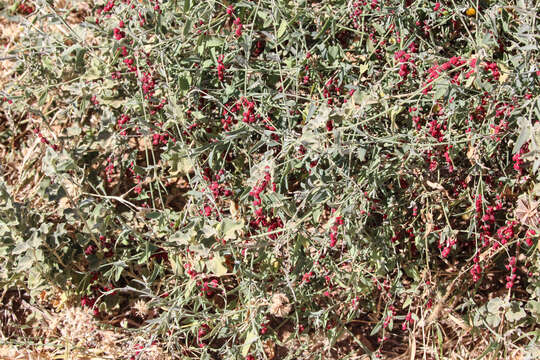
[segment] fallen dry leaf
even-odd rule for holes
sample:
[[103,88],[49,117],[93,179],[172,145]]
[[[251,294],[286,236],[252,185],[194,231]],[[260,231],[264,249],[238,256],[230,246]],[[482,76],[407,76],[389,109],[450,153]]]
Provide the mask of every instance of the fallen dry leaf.
[[523,198],[518,198],[517,205],[515,211],[515,216],[522,224],[530,226],[537,226],[540,221],[540,218],[538,213],[538,209],[539,201],[530,201]]

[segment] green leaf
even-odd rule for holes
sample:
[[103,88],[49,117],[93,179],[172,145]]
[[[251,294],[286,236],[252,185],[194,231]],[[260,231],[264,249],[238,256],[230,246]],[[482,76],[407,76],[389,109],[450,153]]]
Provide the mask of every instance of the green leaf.
[[378,323],[372,330],[370,334],[370,336],[372,336],[376,334],[380,331],[382,327],[382,323]]
[[367,63],[363,63],[365,64],[360,64],[359,68],[360,72],[360,76],[361,75],[369,69],[369,64]]
[[515,322],[520,320],[526,316],[526,314],[524,310],[520,305],[518,302],[512,302],[510,307],[507,311],[505,315],[506,319],[511,322]]
[[161,213],[159,212],[150,212],[146,214],[146,218],[149,219],[156,219],[160,217],[161,215]]
[[38,267],[34,267],[29,271],[28,280],[28,287],[31,289],[35,289],[39,287],[44,281],[44,280],[40,271]]
[[242,356],[245,357],[248,355],[250,348],[251,344],[253,343],[259,338],[257,333],[255,331],[251,330],[247,335],[241,350]]
[[108,105],[112,107],[117,109],[121,107],[127,102],[126,98],[116,99],[118,98],[115,98],[103,97],[99,99],[99,102],[102,104]]
[[437,336],[439,348],[442,352],[443,346],[443,337],[440,324],[436,323]]
[[409,295],[409,298],[408,296],[403,304],[402,308],[404,309],[408,307],[408,306],[412,304],[412,299]]
[[416,281],[419,281],[420,277],[416,266],[411,266],[409,267],[405,267],[404,270],[407,275],[412,278]]
[[283,19],[278,29],[277,34],[277,38],[279,39],[284,34],[287,29],[287,21],[284,19]]
[[17,244],[15,248],[10,252],[14,255],[16,255],[21,254],[25,252],[32,247],[29,244],[29,242],[23,242],[18,244]]
[[210,48],[213,47],[219,47],[223,45],[224,41],[220,38],[212,37],[214,38],[212,38],[206,42],[206,46]]
[[217,235],[218,232],[215,226],[212,226],[208,224],[205,224],[202,228],[201,230],[205,238],[209,238]]
[[312,214],[314,223],[318,223],[321,215],[322,215],[322,208],[316,208],[313,212]]
[[243,221],[239,222],[234,220],[230,218],[225,218],[218,226],[218,230],[221,236],[226,240],[234,239],[238,237],[237,236],[236,233],[241,230],[242,230],[244,226],[244,222]]
[[29,251],[30,252],[26,252],[24,256],[20,257],[15,270],[17,272],[23,272],[31,268],[34,264],[34,258],[33,254]]
[[332,61],[333,61],[338,58],[339,52],[339,47],[337,46],[330,46],[328,49],[329,60]]
[[366,156],[367,152],[365,148],[361,147],[360,147],[356,150],[358,158],[361,162],[364,162],[366,160]]
[[466,87],[464,88],[471,88],[476,77],[476,76],[473,75],[469,77],[466,82],[464,86]]
[[404,108],[401,106],[395,105],[395,106],[391,108],[389,112],[390,114],[391,121],[394,122],[396,117]]
[[193,21],[191,19],[187,19],[184,26],[183,30],[183,34],[184,36],[188,36],[188,35],[192,29],[193,25]]
[[189,74],[184,73],[183,75],[178,78],[178,84],[182,94],[185,94],[190,88],[190,84],[192,80]]
[[385,29],[378,23],[377,22],[373,22],[371,25],[375,28],[378,34],[383,34],[385,33]]
[[317,107],[314,103],[310,103],[306,118],[305,119],[306,122],[309,122],[312,117],[315,113],[317,109]]
[[196,234],[196,231],[192,228],[185,232],[179,230],[171,236],[169,240],[178,244],[183,245],[187,245],[192,242],[195,238]]
[[437,100],[443,97],[446,93],[448,88],[445,86],[437,86],[434,94],[433,95],[433,99],[436,100]]
[[125,267],[127,267],[125,263],[123,262],[118,262],[120,263],[115,263],[115,271],[114,276],[115,282],[118,282]]
[[175,177],[179,175],[179,174],[186,175],[193,171],[193,163],[189,157],[185,152],[175,152],[169,155],[167,159],[167,164],[170,168],[169,172],[171,177]]
[[498,314],[490,314],[492,313],[488,314],[487,315],[485,319],[488,326],[492,328],[492,329],[497,327],[500,324],[501,318]]
[[210,260],[206,262],[206,264],[208,271],[216,275],[217,276],[222,276],[228,273],[228,270],[224,264],[224,260],[223,257],[214,255],[214,257]]
[[505,301],[498,297],[490,300],[487,305],[487,311],[490,313],[498,313],[501,308],[504,307],[505,303]]
[[527,305],[528,309],[533,313],[540,315],[540,301],[532,300],[530,300]]
[[529,139],[531,134],[531,130],[529,126],[525,126],[527,127],[522,128],[520,132],[520,134],[513,148],[512,153],[515,154],[520,150],[524,143],[525,144]]

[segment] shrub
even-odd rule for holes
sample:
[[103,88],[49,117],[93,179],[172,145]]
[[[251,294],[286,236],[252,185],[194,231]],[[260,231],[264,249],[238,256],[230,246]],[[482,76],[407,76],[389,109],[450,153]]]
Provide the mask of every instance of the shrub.
[[[25,26],[17,46],[11,49],[14,80],[2,90],[3,146],[20,165],[5,165],[1,209],[2,284],[25,289],[33,296],[59,286],[104,321],[123,313],[151,342],[159,338],[173,355],[196,358],[307,358],[318,335],[325,339],[324,350],[339,358],[362,352],[377,356],[405,351],[417,337],[432,357],[450,356],[457,349],[443,344],[466,330],[472,338],[488,333],[484,350],[507,353],[517,346],[528,352],[538,339],[538,276],[540,108],[536,9],[531,1],[476,2],[394,1],[203,1],[109,1],[63,8],[48,1],[18,2],[4,10]],[[312,336],[312,343],[302,341],[306,333]]]

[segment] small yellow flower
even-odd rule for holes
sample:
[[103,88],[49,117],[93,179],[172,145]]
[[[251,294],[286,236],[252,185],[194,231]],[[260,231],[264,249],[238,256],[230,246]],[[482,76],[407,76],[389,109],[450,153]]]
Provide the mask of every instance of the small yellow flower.
[[476,10],[472,7],[471,7],[467,9],[465,13],[466,13],[467,16],[472,17],[476,15]]

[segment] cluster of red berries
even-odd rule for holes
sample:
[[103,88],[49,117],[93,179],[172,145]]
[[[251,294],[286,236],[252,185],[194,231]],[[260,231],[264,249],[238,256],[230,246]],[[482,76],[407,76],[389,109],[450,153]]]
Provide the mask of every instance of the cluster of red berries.
[[270,326],[270,321],[267,320],[269,319],[266,319],[267,321],[261,323],[260,333],[261,335],[265,335],[268,331],[268,327]]
[[105,251],[104,256],[110,258],[108,257],[112,257],[114,254],[114,246],[113,242],[109,239],[102,235],[100,235],[99,238],[102,247]]
[[510,275],[506,276],[506,288],[510,289],[514,286],[514,282],[516,279],[516,258],[517,257],[513,256],[508,259],[508,264],[504,266],[509,272],[510,270]]
[[[517,221],[513,220],[514,221],[507,220],[505,226],[501,226],[497,231],[496,233],[498,238],[500,242],[500,244],[504,245],[508,243],[511,239],[513,239],[515,235],[514,228],[518,223]],[[493,247],[495,251],[498,248],[499,244],[494,242]]]
[[[334,221],[334,223],[331,228],[330,237],[330,247],[334,247],[337,243],[337,236],[338,226],[344,225],[344,221],[341,216],[337,216]],[[333,209],[333,212],[335,212],[335,209]]]
[[189,275],[191,279],[194,279],[198,274],[196,270],[192,269],[192,265],[190,263],[186,263],[185,265],[184,263],[184,269],[185,269],[187,274]]
[[[130,360],[135,360],[137,357],[142,351],[145,347],[143,344],[140,344],[138,343],[134,345],[134,349],[135,349],[134,355],[130,357]],[[150,344],[152,345],[156,345],[157,343],[157,341],[154,341]]]
[[[459,85],[459,77],[462,71],[462,66],[467,62],[459,56],[452,56],[450,60],[444,63],[440,66],[436,64],[432,66],[427,70],[427,74],[425,83],[423,84],[423,88],[422,92],[424,95],[430,92],[433,88],[432,83],[437,79],[445,72],[449,71],[453,71],[454,74],[451,80],[452,83]],[[474,64],[476,64],[476,60],[474,60]]]
[[517,153],[513,155],[512,160],[514,161],[514,165],[513,166],[514,170],[518,171],[521,176],[523,173],[522,164],[523,166],[524,161],[522,158],[523,154],[527,153],[528,151],[528,145],[526,142],[520,149]]
[[224,80],[224,72],[226,68],[225,67],[223,63],[224,57],[224,55],[219,55],[217,58],[217,66],[218,78],[221,82],[222,81]]
[[24,15],[28,15],[34,12],[35,10],[34,6],[33,5],[26,2],[26,1],[22,1],[17,8],[17,12],[20,14]]
[[114,162],[112,157],[109,156],[107,159],[107,165],[105,168],[105,173],[107,177],[107,180],[110,184],[113,180],[113,177],[115,170]]
[[482,268],[480,264],[479,265],[480,260],[478,254],[473,258],[473,263],[474,263],[470,271],[471,277],[472,275],[473,282],[477,282],[479,280],[482,270]]
[[383,323],[383,328],[386,329],[392,320],[394,316],[396,316],[397,311],[395,307],[393,305],[389,305],[389,310],[388,314]]
[[255,103],[245,98],[242,98],[242,105],[244,109],[242,116],[242,121],[246,123],[253,123],[258,119],[260,119],[260,115],[255,113]]
[[[210,186],[208,188],[212,194],[214,202],[216,202],[222,197],[228,197],[233,195],[233,193],[224,183],[220,183],[225,172],[222,168],[215,176],[212,176],[211,169],[206,167],[203,172],[203,178],[205,181],[210,182]],[[207,217],[211,216],[214,211],[213,206],[207,204],[198,212],[203,216]],[[219,213],[218,209],[215,209],[216,214],[220,214]]]
[[132,160],[130,164],[127,168],[126,171],[128,176],[132,176],[134,178],[134,182],[136,185],[134,188],[134,192],[139,195],[142,191],[142,179],[140,174],[135,174],[134,166],[135,166],[133,161]]
[[310,271],[306,273],[302,276],[302,282],[307,283],[309,283],[310,282],[312,277],[314,276],[314,272],[312,271]]
[[[125,114],[123,114],[118,118],[117,123],[119,129],[122,130],[125,124],[126,124],[130,121],[130,117],[127,115]],[[126,134],[125,131],[122,131],[122,135],[124,135]]]
[[[310,68],[309,64],[306,64],[304,68],[305,74],[303,77],[302,82],[305,86],[306,85],[309,83],[310,79],[309,72],[310,72]],[[312,53],[308,52],[306,54],[306,60],[308,60],[311,58],[311,54]]]
[[484,70],[490,72],[493,80],[498,81],[500,76],[500,74],[497,63],[493,62],[486,62],[484,65]]
[[[242,35],[243,25],[241,22],[241,21],[240,17],[236,17],[233,23],[236,27],[235,31],[235,35],[236,37],[240,37]],[[234,9],[232,5],[231,5],[227,7],[226,11],[227,15],[231,18],[231,17],[235,16],[234,11]]]
[[[226,172],[222,169],[214,176],[214,180],[209,184],[211,185],[207,188],[211,191],[214,198],[216,200],[223,196],[228,197],[232,195],[232,191],[223,183],[219,182]],[[210,176],[205,174],[203,177],[206,181],[210,181]]]
[[202,343],[202,338],[207,334],[210,329],[210,327],[206,324],[202,324],[198,330],[197,335],[197,342],[199,347],[202,348],[206,346],[206,345],[203,341]]
[[261,39],[258,39],[255,43],[255,47],[252,52],[252,56],[255,57],[257,57],[264,51],[266,44],[265,40]]
[[[280,217],[276,217],[271,214],[266,214],[261,206],[262,202],[260,195],[271,183],[271,177],[268,166],[264,173],[264,178],[254,186],[249,195],[255,199],[251,202],[255,208],[253,214],[253,218],[250,222],[250,228],[253,230],[258,230],[261,226],[265,227],[267,232],[272,234],[267,235],[270,239],[274,239],[280,234],[278,233],[270,233],[279,228],[283,228],[283,222]],[[276,187],[275,183],[272,183],[272,191],[276,192]]]
[[241,102],[237,102],[232,105],[226,103],[225,107],[222,113],[223,117],[221,120],[221,122],[223,126],[223,130],[228,131],[230,131],[232,125],[237,123],[238,122],[235,117],[235,114],[239,112],[242,108]]
[[256,207],[261,205],[261,200],[260,195],[266,188],[270,183],[271,181],[271,176],[269,171],[269,167],[267,167],[264,174],[264,178],[260,183],[260,184],[255,185],[252,190],[249,194],[250,196],[254,197],[253,204]]
[[531,247],[533,246],[533,242],[532,237],[536,236],[536,231],[532,229],[529,229],[526,234],[525,243],[526,241],[527,246]]
[[90,256],[95,254],[97,250],[97,247],[93,245],[89,245],[85,250],[84,252],[86,256]]
[[199,282],[200,290],[200,296],[205,295],[208,297],[212,296],[217,288],[218,288],[218,280],[214,278],[209,281],[208,280],[202,281]]
[[450,253],[451,249],[456,243],[456,239],[454,238],[448,238],[444,243],[444,244],[439,242],[439,244],[438,246],[440,250],[442,247],[441,256],[444,258],[448,257],[448,256]]
[[33,131],[35,135],[37,135],[39,138],[41,143],[51,146],[52,149],[56,151],[59,150],[59,146],[57,144],[53,144],[51,145],[49,140],[42,134],[39,128],[40,127],[35,127]]
[[164,132],[165,133],[154,133],[152,136],[152,144],[155,146],[157,146],[161,144],[166,145],[168,142],[170,138],[170,136],[168,133]]
[[243,25],[239,17],[238,17],[234,20],[233,24],[236,25],[235,35],[236,37],[240,37],[242,34]]
[[99,310],[94,306],[96,301],[97,300],[93,297],[83,296],[81,299],[81,306],[84,307],[92,308],[94,317],[99,315]]
[[[125,36],[125,32],[120,29],[120,27],[116,27],[113,30],[113,35],[115,39],[119,41],[123,39]],[[121,21],[122,26],[121,27],[123,27],[123,21]]]
[[402,324],[402,330],[404,331],[406,330],[409,323],[412,324],[414,321],[413,317],[412,319],[412,314],[409,312],[408,312]]
[[416,75],[416,70],[414,61],[411,57],[413,53],[417,51],[416,45],[413,41],[408,47],[409,52],[402,50],[397,51],[394,55],[394,59],[399,62],[400,66],[398,74],[402,79],[398,86],[402,84],[406,80],[408,76],[412,71],[412,76],[415,77]]
[[482,231],[480,234],[480,240],[484,248],[490,245],[491,231],[492,227],[495,223],[495,211],[502,209],[502,204],[497,202],[496,206],[486,206],[485,211],[483,208],[482,195],[478,195],[475,201],[476,215],[475,214],[476,219],[482,222],[480,227]]
[[[338,84],[338,80],[334,78],[330,78],[325,84],[323,90],[323,97],[328,100],[327,101],[328,106],[329,105],[333,105],[336,97],[339,101],[339,98],[340,94],[341,96],[342,87]],[[329,127],[328,123],[327,125],[327,129]],[[342,102],[343,104],[343,99]]]

